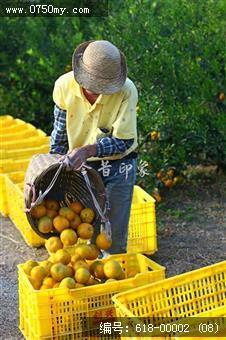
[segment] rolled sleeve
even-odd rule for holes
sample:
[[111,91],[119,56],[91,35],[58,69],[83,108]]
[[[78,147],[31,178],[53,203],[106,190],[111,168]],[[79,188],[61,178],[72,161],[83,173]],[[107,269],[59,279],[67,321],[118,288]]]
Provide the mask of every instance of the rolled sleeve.
[[50,153],[54,154],[52,153],[62,154],[62,155],[67,153],[69,148],[68,144],[68,140],[66,128],[66,111],[65,111],[61,109],[56,105],[55,104],[54,111],[54,128],[51,134],[50,141]]

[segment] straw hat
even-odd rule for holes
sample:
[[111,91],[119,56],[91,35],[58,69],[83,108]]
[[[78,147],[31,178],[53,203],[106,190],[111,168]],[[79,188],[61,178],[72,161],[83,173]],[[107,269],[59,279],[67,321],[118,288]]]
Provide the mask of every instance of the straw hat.
[[123,53],[118,48],[108,41],[102,40],[98,40],[96,41],[88,41],[81,44],[75,49],[72,59],[72,65],[75,78],[79,85],[94,93],[101,94],[111,94],[119,91],[126,81],[127,73],[126,59]]

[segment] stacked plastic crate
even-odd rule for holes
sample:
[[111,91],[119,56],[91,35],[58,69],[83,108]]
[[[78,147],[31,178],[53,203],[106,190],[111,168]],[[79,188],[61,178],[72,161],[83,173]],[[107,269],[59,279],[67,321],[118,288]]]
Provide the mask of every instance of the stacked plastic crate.
[[45,153],[49,151],[49,139],[44,132],[34,127],[34,126],[19,119],[15,119],[11,116],[0,116],[0,183],[1,187],[0,198],[0,211],[2,215],[9,216],[16,226],[20,231],[28,245],[37,247],[44,244],[44,240],[34,233],[29,224],[24,213],[23,186],[25,172],[31,158],[34,154]]

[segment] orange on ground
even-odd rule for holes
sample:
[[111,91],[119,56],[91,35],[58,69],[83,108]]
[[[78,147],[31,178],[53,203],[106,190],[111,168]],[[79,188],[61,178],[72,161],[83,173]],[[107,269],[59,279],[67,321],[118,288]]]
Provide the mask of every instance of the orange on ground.
[[79,268],[78,268],[75,273],[75,278],[76,282],[84,284],[86,284],[86,281],[87,283],[91,275],[90,274],[89,270],[83,267]]
[[75,216],[75,214],[73,210],[68,207],[62,207],[61,209],[60,207],[59,214],[60,216],[64,217],[69,221],[70,221],[74,220]]
[[102,233],[98,234],[95,242],[98,249],[106,250],[110,248],[112,244],[112,240],[111,239],[109,240],[106,235],[105,233]]
[[63,246],[68,246],[76,244],[78,238],[76,232],[72,229],[65,229],[61,232],[60,237],[60,238],[62,242],[65,245]]
[[80,213],[83,208],[82,204],[81,203],[77,201],[78,202],[75,202],[71,203],[70,207],[76,214],[80,214]]
[[71,221],[70,222],[70,228],[74,229],[76,230],[78,226],[82,223],[81,218],[80,219],[79,215],[76,214],[74,219]]
[[59,237],[53,236],[51,237],[46,241],[45,246],[47,250],[51,253],[55,253],[58,250],[63,248],[63,245]]
[[118,279],[122,274],[122,269],[120,264],[115,260],[108,260],[104,265],[104,273],[107,278],[109,278]]
[[37,218],[37,219],[41,218],[41,217],[46,215],[46,209],[44,205],[43,204],[39,204],[41,205],[38,205],[33,208],[32,207],[31,214],[33,218]]
[[58,282],[62,280],[66,277],[67,277],[68,271],[67,266],[61,263],[58,263],[54,264],[51,268],[51,275],[54,280]]
[[69,228],[69,222],[65,217],[61,216],[56,216],[53,220],[53,224],[55,228],[58,232],[62,232],[65,229]]
[[80,238],[85,239],[91,239],[93,235],[94,231],[94,229],[92,225],[88,223],[81,223],[77,228],[77,233]]
[[90,208],[87,208],[83,209],[80,213],[80,215],[82,222],[88,223],[92,223],[94,219],[95,215],[94,211]]
[[55,200],[47,199],[48,200],[44,200],[45,207],[48,209],[58,211],[60,207],[59,203]]
[[54,262],[57,263],[61,263],[66,265],[70,263],[71,255],[64,249],[61,249],[57,250],[57,251],[54,256]]
[[53,230],[53,226],[52,219],[50,217],[46,216],[43,216],[39,219],[38,224],[38,228],[40,232],[44,233],[48,233],[52,231]]

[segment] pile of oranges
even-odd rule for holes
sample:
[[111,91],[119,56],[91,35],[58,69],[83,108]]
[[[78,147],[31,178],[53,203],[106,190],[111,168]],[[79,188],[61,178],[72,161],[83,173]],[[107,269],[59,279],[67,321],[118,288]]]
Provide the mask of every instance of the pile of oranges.
[[59,236],[50,236],[44,245],[51,256],[46,260],[41,262],[30,260],[23,264],[23,269],[34,289],[39,290],[61,287],[65,288],[72,289],[120,280],[134,276],[140,271],[133,268],[125,273],[119,262],[115,259],[103,260],[98,260],[101,250],[106,250],[111,247],[112,241],[107,237],[105,233],[99,233],[95,240],[95,244],[91,244],[92,237],[94,233],[94,228],[92,224],[95,218],[95,213],[91,208],[85,207],[78,201],[72,203],[67,207],[60,207],[59,201],[47,199],[40,204],[34,207],[31,211],[31,215],[37,221],[40,232],[45,233],[58,232]]
[[[37,220],[39,232],[45,233],[58,232],[60,237],[50,237],[46,243],[46,247],[49,253],[53,253],[65,246],[74,246],[79,240],[79,239],[88,241],[92,238],[94,231],[93,223],[95,216],[94,211],[90,208],[83,207],[83,205],[79,202],[72,202],[69,207],[60,207],[60,203],[55,200],[44,200],[42,203],[34,207],[31,212],[32,217]],[[107,250],[111,245],[111,240],[107,238],[104,233],[100,233],[95,240],[96,245],[98,249]]]
[[[57,288],[65,288],[72,289],[104,283],[106,283],[121,280],[135,276],[140,270],[132,270],[125,272],[118,261],[114,259],[104,260],[98,260],[97,257],[99,253],[98,248],[94,245],[80,244],[75,247],[73,256],[63,248],[58,250],[46,260],[38,263],[38,262],[30,260],[23,264],[23,269],[34,289],[39,290]],[[89,259],[95,257],[95,260],[91,261]]]

